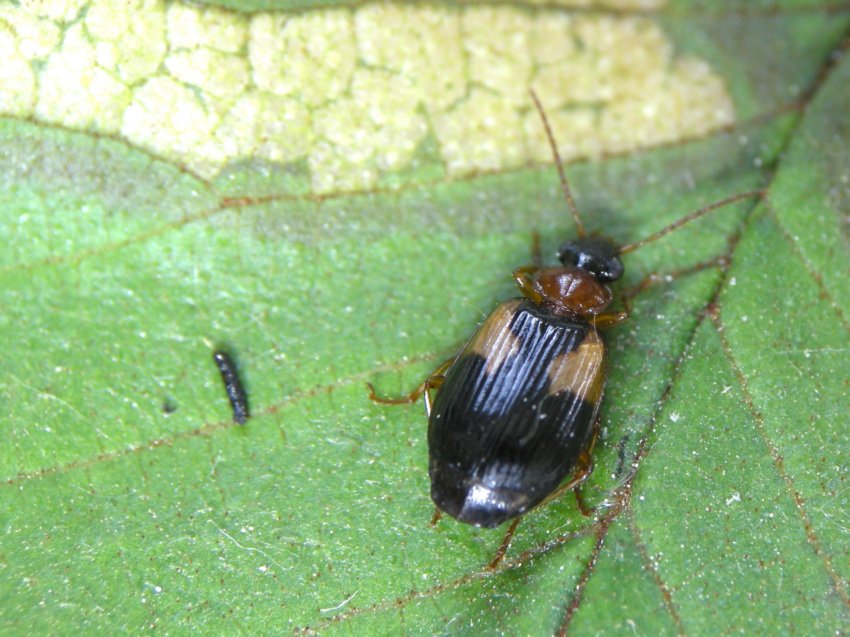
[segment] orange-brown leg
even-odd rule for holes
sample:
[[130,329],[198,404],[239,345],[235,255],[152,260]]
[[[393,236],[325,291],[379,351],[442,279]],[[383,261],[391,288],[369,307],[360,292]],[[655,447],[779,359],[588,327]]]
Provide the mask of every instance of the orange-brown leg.
[[430,416],[432,403],[429,391],[438,389],[445,380],[444,372],[449,368],[457,357],[452,357],[444,362],[421,384],[408,394],[404,396],[396,398],[391,398],[378,396],[372,383],[366,382],[370,400],[379,404],[387,404],[394,405],[415,403],[423,394],[425,395],[426,409],[426,413]]
[[[573,490],[578,494],[578,487],[589,477],[592,472],[594,467],[591,453],[588,449],[584,449],[579,455],[576,461],[576,467],[573,476],[566,482],[562,484],[539,504],[538,507],[548,504],[568,491]],[[579,495],[577,495],[577,502],[580,510],[583,515],[588,516],[592,514],[594,510],[585,506],[584,499]]]
[[524,266],[514,269],[513,276],[523,295],[538,305],[543,301],[542,297],[537,289],[533,279],[534,275],[540,268],[536,266]]
[[594,466],[592,455],[599,433],[600,426],[598,417],[594,422],[590,436],[585,447],[580,453],[576,460],[576,467],[570,480],[561,485],[537,506],[543,506],[570,490],[574,492],[579,510],[586,517],[590,516],[594,511],[593,507],[587,507],[578,487],[592,474]]
[[593,460],[590,452],[584,450],[577,460],[578,466],[578,471],[576,477],[577,483],[573,486],[572,491],[576,500],[577,508],[584,517],[589,517],[595,512],[595,508],[587,505],[582,493],[581,484],[589,477],[593,470],[594,466]]
[[723,267],[727,265],[728,261],[726,256],[722,256],[694,264],[684,268],[665,273],[653,273],[648,275],[640,282],[634,286],[624,291],[620,296],[621,301],[627,313],[631,313],[632,301],[638,295],[654,285],[660,283],[673,281],[674,279],[696,273],[712,267]]
[[593,325],[599,329],[605,329],[618,324],[629,318],[630,312],[630,307],[626,311],[618,312],[607,312],[599,314],[593,317]]
[[690,275],[711,267],[721,267],[727,264],[726,257],[719,257],[692,265],[682,269],[663,274],[655,273],[648,275],[640,282],[620,294],[620,302],[623,307],[623,311],[614,311],[602,313],[594,317],[593,322],[597,328],[604,329],[616,325],[625,320],[631,315],[633,299],[646,290],[656,284],[671,281],[679,277]]
[[[592,515],[594,509],[586,506],[578,488],[593,471],[592,451],[599,433],[599,420],[597,419],[594,423],[590,438],[586,446],[580,453],[576,462],[577,468],[569,481],[561,485],[535,508],[545,505],[569,490],[574,490],[579,510],[586,517]],[[488,566],[488,570],[494,570],[503,559],[509,547],[516,529],[521,519],[519,516],[511,524],[504,536],[501,544],[494,557]]]
[[583,495],[580,487],[576,487],[573,491],[576,501],[577,506],[581,514],[585,517],[590,517],[594,513],[596,509],[587,505]]
[[522,517],[517,517],[511,524],[505,534],[499,548],[487,568],[491,571],[496,569],[503,559],[506,554],[518,525]]
[[[426,416],[430,417],[432,405],[432,401],[430,392],[439,388],[445,380],[444,373],[456,359],[456,356],[443,362],[426,380],[407,395],[397,398],[390,398],[378,396],[373,385],[367,382],[369,397],[373,402],[380,404],[388,404],[393,405],[414,403],[424,394],[425,398]],[[436,506],[434,513],[430,522],[430,526],[433,527],[437,524],[443,514]]]
[[369,399],[373,402],[379,404],[395,405],[415,403],[422,395],[425,391],[430,377],[405,396],[393,398],[388,397],[378,396],[373,384],[369,382],[366,383],[369,395]]

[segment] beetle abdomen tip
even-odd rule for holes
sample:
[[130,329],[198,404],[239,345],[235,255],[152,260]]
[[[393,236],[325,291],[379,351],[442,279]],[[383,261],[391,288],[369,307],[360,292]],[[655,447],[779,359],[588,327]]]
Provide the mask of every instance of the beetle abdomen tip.
[[527,493],[508,488],[486,484],[482,481],[470,478],[446,467],[434,467],[431,472],[432,486],[431,493],[433,502],[443,511],[462,522],[485,528],[494,528],[505,522],[522,514],[532,505]]

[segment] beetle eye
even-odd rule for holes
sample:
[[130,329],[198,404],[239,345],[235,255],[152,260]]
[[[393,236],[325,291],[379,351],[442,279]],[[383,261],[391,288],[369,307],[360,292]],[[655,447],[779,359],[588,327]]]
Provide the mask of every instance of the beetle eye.
[[622,276],[624,269],[622,263],[617,255],[618,251],[614,243],[603,237],[585,237],[565,242],[558,251],[558,259],[566,266],[576,266],[588,272],[599,281],[603,283],[617,280]]

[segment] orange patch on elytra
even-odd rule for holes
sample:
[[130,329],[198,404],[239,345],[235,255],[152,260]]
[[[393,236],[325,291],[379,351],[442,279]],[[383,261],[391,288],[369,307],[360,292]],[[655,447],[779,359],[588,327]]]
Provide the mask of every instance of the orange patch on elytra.
[[492,374],[508,359],[518,351],[520,346],[519,338],[510,330],[511,322],[516,312],[517,307],[522,303],[522,299],[513,299],[498,306],[488,317],[475,334],[465,349],[465,353],[477,354],[484,359],[487,373]]
[[569,392],[581,399],[590,403],[597,403],[601,398],[605,383],[605,361],[606,353],[605,344],[597,331],[591,328],[578,348],[570,352],[555,357],[549,365],[547,372],[550,381],[549,394],[555,394],[565,392]]

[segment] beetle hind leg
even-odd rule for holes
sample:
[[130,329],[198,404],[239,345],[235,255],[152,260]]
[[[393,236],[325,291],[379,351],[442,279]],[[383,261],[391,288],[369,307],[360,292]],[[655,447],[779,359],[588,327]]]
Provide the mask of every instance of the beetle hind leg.
[[[594,508],[587,506],[580,492],[579,486],[589,477],[593,470],[593,462],[591,454],[597,431],[595,431],[587,448],[582,451],[576,461],[577,467],[573,477],[567,482],[560,486],[538,506],[543,506],[571,489],[575,495],[579,510],[585,517],[589,517],[595,512]],[[486,569],[493,572],[503,560],[509,548],[517,527],[522,517],[516,517],[507,530],[500,545],[491,561]]]
[[593,470],[593,461],[589,451],[583,451],[578,459],[579,469],[576,477],[578,481],[572,489],[576,500],[577,506],[582,515],[589,518],[595,511],[595,507],[588,507],[582,494],[580,486],[589,476]]
[[504,536],[501,544],[497,550],[493,558],[487,567],[487,571],[494,571],[502,561],[506,554],[521,518],[522,517],[517,517],[511,523]]
[[587,518],[595,512],[595,508],[588,507],[580,491],[580,487],[592,473],[594,468],[592,453],[599,434],[600,425],[598,416],[594,422],[590,436],[585,446],[576,459],[575,469],[571,478],[566,482],[562,484],[545,498],[537,507],[544,506],[568,491],[573,491],[579,511]]
[[579,510],[586,517],[591,516],[596,509],[587,506],[582,495],[580,493],[579,487],[592,473],[594,466],[591,454],[589,449],[586,449],[581,452],[576,461],[576,468],[571,478],[566,482],[562,484],[544,499],[537,507],[541,507],[549,503],[562,495],[568,491],[574,492]]

